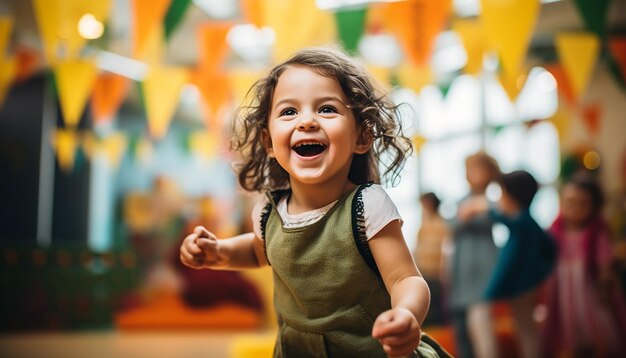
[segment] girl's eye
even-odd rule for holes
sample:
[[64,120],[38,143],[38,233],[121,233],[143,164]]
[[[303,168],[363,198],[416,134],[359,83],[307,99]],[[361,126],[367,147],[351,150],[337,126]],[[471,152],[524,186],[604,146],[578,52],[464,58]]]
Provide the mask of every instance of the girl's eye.
[[287,108],[280,112],[280,116],[292,116],[297,114],[297,112],[292,108]]
[[337,113],[337,109],[331,106],[325,106],[321,108],[320,108],[319,112],[322,113]]

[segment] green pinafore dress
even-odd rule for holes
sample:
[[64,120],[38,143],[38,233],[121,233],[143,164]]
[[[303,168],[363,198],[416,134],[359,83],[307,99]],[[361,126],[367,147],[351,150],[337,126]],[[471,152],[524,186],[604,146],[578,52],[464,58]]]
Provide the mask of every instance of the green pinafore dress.
[[[279,325],[279,330],[273,357],[299,358],[306,357],[386,357],[381,344],[371,336],[374,319],[381,313],[391,308],[389,295],[377,270],[366,263],[369,252],[360,252],[368,249],[363,243],[363,230],[358,231],[359,211],[362,218],[362,203],[359,192],[366,186],[361,186],[344,195],[319,221],[303,227],[285,229],[276,208],[276,204],[282,195],[288,195],[289,191],[275,192],[268,195],[270,202],[262,216],[262,229],[268,261],[273,269],[275,308]],[[439,357],[436,350],[423,340],[418,348],[410,357]]]

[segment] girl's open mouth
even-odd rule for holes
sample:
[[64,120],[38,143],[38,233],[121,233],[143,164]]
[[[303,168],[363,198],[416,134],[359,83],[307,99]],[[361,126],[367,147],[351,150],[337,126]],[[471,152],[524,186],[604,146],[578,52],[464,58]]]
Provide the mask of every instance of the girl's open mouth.
[[296,145],[291,148],[299,155],[303,157],[312,157],[317,155],[321,153],[326,149],[326,145],[318,142],[303,142]]

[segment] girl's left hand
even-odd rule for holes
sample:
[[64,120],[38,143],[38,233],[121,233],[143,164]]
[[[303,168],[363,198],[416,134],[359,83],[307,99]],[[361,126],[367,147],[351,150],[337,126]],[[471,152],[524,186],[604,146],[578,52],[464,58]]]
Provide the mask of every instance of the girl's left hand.
[[394,308],[379,315],[374,323],[372,331],[372,336],[380,341],[383,346],[384,351],[390,356],[400,356],[407,355],[414,351],[419,344],[421,337],[421,330],[420,325],[412,312],[405,308]]

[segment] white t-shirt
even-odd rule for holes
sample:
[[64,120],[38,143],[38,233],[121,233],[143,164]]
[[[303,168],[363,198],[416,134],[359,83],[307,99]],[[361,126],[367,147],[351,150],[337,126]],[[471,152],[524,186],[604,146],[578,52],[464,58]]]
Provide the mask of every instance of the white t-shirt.
[[[399,220],[401,225],[403,222],[395,205],[381,186],[376,183],[363,189],[361,193],[364,206],[364,219],[366,236],[368,240],[375,236],[378,232],[393,220]],[[301,227],[309,225],[319,220],[335,205],[336,201],[318,209],[294,215],[289,214],[287,210],[287,194],[278,201],[277,210],[286,228]],[[255,206],[252,212],[253,229],[256,236],[261,238],[261,215],[264,208],[269,202],[268,197],[263,197]]]

